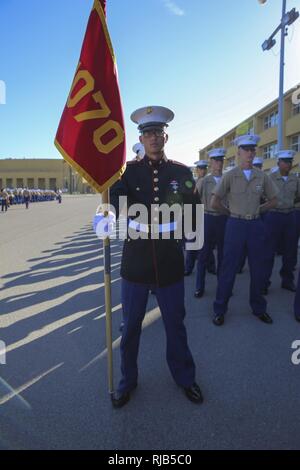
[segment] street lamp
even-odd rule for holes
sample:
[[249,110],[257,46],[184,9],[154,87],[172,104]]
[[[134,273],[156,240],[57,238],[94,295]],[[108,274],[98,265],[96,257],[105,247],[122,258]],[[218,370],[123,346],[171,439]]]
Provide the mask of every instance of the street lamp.
[[[285,38],[288,34],[288,26],[292,25],[299,17],[299,12],[294,8],[290,11],[286,13],[286,0],[283,0],[282,5],[282,14],[281,21],[279,25],[268,39],[263,42],[262,47],[263,51],[270,50],[276,43],[275,37],[278,32],[281,31],[280,63],[279,95],[278,116],[278,150],[283,150],[283,125],[284,103],[284,70],[285,42]],[[267,0],[258,0],[260,4],[265,4]]]

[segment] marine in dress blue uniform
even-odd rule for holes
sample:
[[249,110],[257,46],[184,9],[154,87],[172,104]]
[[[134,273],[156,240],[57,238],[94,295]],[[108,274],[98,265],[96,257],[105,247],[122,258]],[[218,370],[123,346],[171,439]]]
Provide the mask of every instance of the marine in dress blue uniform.
[[[127,196],[128,211],[135,204],[141,204],[148,209],[149,219],[142,222],[138,217],[130,217],[128,236],[124,243],[121,266],[122,288],[122,302],[124,323],[120,348],[121,356],[121,371],[122,375],[117,391],[112,398],[113,406],[118,408],[125,405],[130,400],[130,393],[138,384],[138,368],[137,361],[142,322],[145,315],[149,291],[154,288],[166,332],[167,342],[167,362],[172,375],[177,385],[183,388],[188,399],[196,403],[201,403],[203,399],[201,391],[195,380],[195,364],[187,342],[186,330],[184,324],[185,311],[184,300],[184,262],[182,241],[173,236],[176,225],[183,222],[175,218],[168,224],[162,223],[159,204],[192,204],[196,208],[197,197],[194,193],[194,180],[188,167],[168,159],[164,153],[164,147],[168,139],[165,129],[174,116],[173,112],[164,107],[150,106],[135,111],[130,118],[137,124],[141,133],[140,140],[145,148],[145,155],[142,160],[129,162],[122,178],[111,188],[110,201],[119,215],[119,196]],[[130,233],[141,233],[143,238],[130,237]],[[168,240],[163,238],[166,230],[170,236]],[[154,208],[154,217],[150,214]],[[154,232],[159,236],[153,237]]]
[[221,180],[224,158],[226,154],[226,149],[222,148],[216,148],[207,153],[211,162],[211,173],[203,178],[198,188],[200,200],[204,206],[205,215],[204,216],[204,245],[202,249],[198,251],[198,257],[196,283],[195,297],[200,298],[203,296],[205,288],[205,282],[206,266],[215,246],[217,247],[218,265],[218,272],[219,272],[223,256],[223,249],[225,229],[227,219],[227,215],[222,215],[211,207],[211,199],[213,191],[219,181]]
[[[231,296],[237,271],[246,250],[250,271],[250,302],[252,313],[265,323],[272,323],[272,319],[266,311],[266,301],[261,292],[264,280],[263,260],[264,248],[264,225],[261,219],[261,212],[276,206],[277,189],[269,177],[264,172],[252,167],[253,159],[255,155],[256,146],[259,141],[259,136],[251,135],[237,137],[235,142],[238,147],[239,166],[224,174],[221,181],[215,189],[211,207],[229,216],[226,225],[223,260],[218,281],[216,297],[214,304],[214,324],[220,327],[224,322],[224,317],[227,311],[229,300]],[[226,197],[228,209],[221,203]],[[267,203],[261,204],[261,197],[266,199]]]

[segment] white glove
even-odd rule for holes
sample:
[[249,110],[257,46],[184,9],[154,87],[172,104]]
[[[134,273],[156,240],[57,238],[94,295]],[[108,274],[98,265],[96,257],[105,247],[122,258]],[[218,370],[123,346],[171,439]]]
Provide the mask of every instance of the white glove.
[[110,211],[106,217],[103,213],[97,213],[94,220],[95,224],[95,231],[98,238],[103,239],[104,239],[110,236],[114,231],[116,223],[116,218],[114,213]]
[[192,232],[190,233],[185,234],[185,236],[186,240],[190,241],[195,239],[196,238],[196,234]]

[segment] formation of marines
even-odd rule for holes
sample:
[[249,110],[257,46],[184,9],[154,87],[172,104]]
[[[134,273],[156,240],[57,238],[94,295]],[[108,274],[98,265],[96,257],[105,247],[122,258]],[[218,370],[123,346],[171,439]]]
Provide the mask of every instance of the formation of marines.
[[45,190],[36,189],[20,188],[15,188],[11,189],[5,188],[0,190],[1,211],[6,212],[9,207],[13,205],[20,204],[25,204],[26,208],[28,208],[30,202],[35,202],[52,201],[57,199],[61,198],[61,192],[47,189]]
[[[267,312],[266,296],[270,287],[275,255],[279,252],[282,256],[282,266],[280,273],[282,280],[281,287],[294,293],[297,289],[294,280],[294,270],[297,264],[298,242],[300,236],[298,217],[299,212],[296,208],[300,200],[300,179],[291,170],[296,152],[292,150],[282,150],[277,153],[278,166],[268,175],[262,171],[263,160],[255,155],[260,137],[255,135],[246,135],[236,138],[235,143],[238,149],[238,165],[222,175],[223,160],[226,154],[226,149],[214,149],[208,153],[210,159],[211,173],[197,182],[199,196],[205,210],[205,238],[204,247],[198,253],[197,275],[195,297],[203,297],[205,287],[205,265],[210,254],[217,246],[218,254],[218,277],[213,323],[220,327],[224,322],[236,275],[242,268],[247,257],[250,271],[250,294],[249,299],[253,314],[266,323],[273,323],[272,319]],[[294,310],[296,320],[300,322],[300,304],[296,301]]]

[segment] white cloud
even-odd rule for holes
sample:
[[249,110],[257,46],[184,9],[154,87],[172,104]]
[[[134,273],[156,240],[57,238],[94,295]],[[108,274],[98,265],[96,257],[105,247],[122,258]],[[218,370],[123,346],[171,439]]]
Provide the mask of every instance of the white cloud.
[[164,3],[167,8],[168,8],[171,13],[177,16],[181,16],[185,15],[185,13],[183,9],[182,9],[173,2],[170,0],[164,0]]

